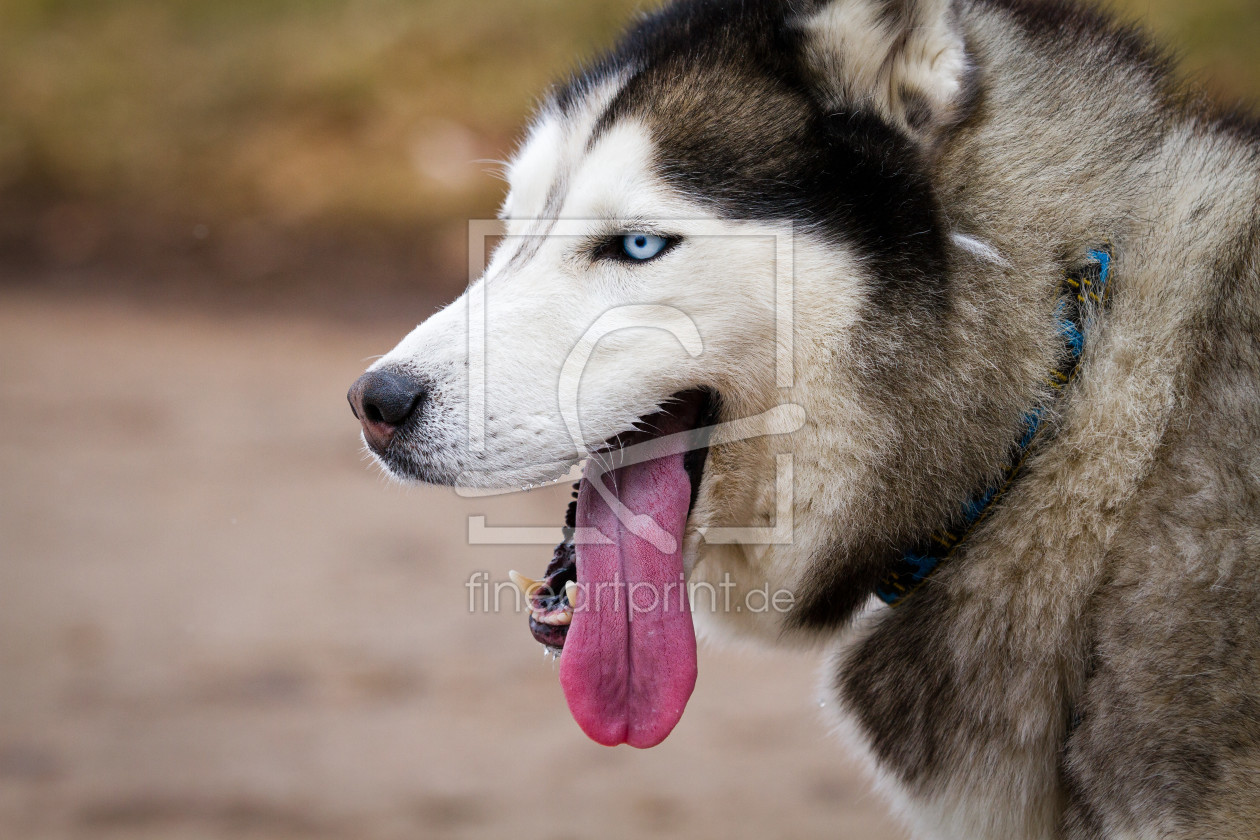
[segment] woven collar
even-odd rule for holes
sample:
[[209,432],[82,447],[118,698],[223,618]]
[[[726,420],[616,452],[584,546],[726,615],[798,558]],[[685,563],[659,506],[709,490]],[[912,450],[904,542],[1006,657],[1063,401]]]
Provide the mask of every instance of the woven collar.
[[[954,526],[934,532],[924,544],[904,554],[896,563],[894,568],[877,586],[876,595],[886,603],[895,606],[914,592],[938,569],[956,554],[975,530],[987,517],[1018,478],[1030,456],[1044,439],[1043,424],[1050,402],[1033,409],[1024,416],[1022,436],[1013,447],[1002,475],[995,484],[972,498],[963,508]],[[1084,351],[1087,335],[1096,320],[1093,316],[1106,298],[1111,268],[1111,255],[1109,249],[1100,248],[1089,251],[1087,263],[1064,275],[1064,292],[1056,309],[1056,316],[1064,347],[1057,365],[1048,372],[1048,383],[1052,390],[1052,401],[1057,399],[1074,378]]]

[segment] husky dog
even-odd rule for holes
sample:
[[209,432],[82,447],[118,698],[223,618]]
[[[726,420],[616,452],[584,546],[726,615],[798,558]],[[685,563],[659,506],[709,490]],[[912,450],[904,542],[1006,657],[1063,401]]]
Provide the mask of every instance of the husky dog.
[[[830,647],[827,690],[839,729],[917,836],[928,838],[1260,838],[1260,129],[1246,117],[1220,112],[1175,82],[1166,59],[1138,34],[1085,7],[1018,0],[678,0],[641,19],[609,54],[548,95],[510,167],[504,238],[481,279],[372,366],[349,393],[368,446],[395,476],[440,484],[527,484],[587,461],[562,543],[542,584],[525,579],[535,636],[562,652],[560,678],[577,722],[600,743],[657,744],[676,723],[696,678],[695,637],[685,581],[792,594],[783,610],[696,609],[706,631]],[[789,539],[710,539],[718,529],[774,530],[787,522]]]

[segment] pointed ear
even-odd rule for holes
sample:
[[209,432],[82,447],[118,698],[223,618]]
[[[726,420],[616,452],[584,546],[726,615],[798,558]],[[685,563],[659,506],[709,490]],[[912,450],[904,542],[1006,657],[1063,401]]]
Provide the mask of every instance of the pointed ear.
[[966,115],[971,99],[973,68],[951,0],[830,0],[802,19],[806,62],[828,107],[838,109],[869,108],[929,146]]

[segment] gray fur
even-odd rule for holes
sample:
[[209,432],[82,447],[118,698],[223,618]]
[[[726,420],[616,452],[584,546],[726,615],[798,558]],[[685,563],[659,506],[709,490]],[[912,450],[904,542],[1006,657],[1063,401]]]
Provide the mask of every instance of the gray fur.
[[983,79],[974,112],[945,142],[932,171],[946,214],[960,230],[977,233],[1015,266],[1012,278],[1050,288],[1058,260],[1102,240],[1113,243],[1117,256],[1115,298],[1053,443],[961,557],[904,606],[887,614],[844,656],[834,684],[884,768],[917,797],[1023,803],[1026,837],[1260,837],[1260,450],[1260,350],[1256,338],[1260,290],[1260,151],[1255,140],[1177,92],[1152,54],[1134,50],[1131,37],[1054,8],[1033,18],[1000,2],[961,6],[968,47]]
[[[1029,0],[685,0],[646,18],[609,57],[554,93],[543,111],[569,120],[597,90],[602,97],[586,148],[623,119],[647,127],[660,181],[724,219],[792,220],[808,243],[852,255],[861,272],[862,308],[843,337],[800,306],[797,327],[834,343],[810,350],[833,367],[816,375],[808,440],[830,444],[796,448],[798,486],[797,520],[827,535],[806,557],[780,551],[798,606],[776,625],[754,626],[746,615],[736,630],[832,646],[837,722],[919,837],[974,839],[1260,838],[1260,205],[1260,130],[1248,119],[1218,112],[1178,85],[1163,57],[1139,35],[1082,6]],[[1054,311],[1065,269],[1105,242],[1115,255],[1110,302],[1090,338],[1077,378],[1055,406],[1052,435],[960,553],[896,609],[868,609],[872,589],[898,552],[955,518],[962,503],[1000,473],[1025,412],[1048,399],[1042,379],[1058,349]],[[774,453],[748,447],[713,447],[692,517],[736,512]],[[728,571],[748,583],[762,558],[700,545],[691,563],[693,579]],[[419,422],[405,431],[421,450],[433,433]],[[423,334],[405,352],[426,357]]]
[[[949,514],[940,508],[966,487],[982,486],[1013,434],[1012,417],[1034,400],[1023,384],[1046,365],[1048,309],[1065,265],[1096,243],[1111,242],[1117,255],[1114,300],[1063,413],[1057,436],[966,550],[905,605],[873,618],[844,649],[834,689],[883,773],[894,779],[909,812],[918,799],[935,803],[910,821],[927,836],[959,836],[936,813],[1010,809],[1012,815],[992,815],[993,837],[1260,837],[1260,443],[1260,350],[1257,346],[1260,156],[1254,134],[1234,128],[1175,86],[1161,57],[1135,34],[1076,8],[978,1],[955,7],[976,78],[965,118],[930,147],[929,180],[950,227],[989,242],[1011,266],[1004,271],[956,257],[947,263],[952,303],[940,319],[884,304],[868,314],[857,375],[862,398],[878,422],[908,431],[901,447],[878,454],[864,520],[880,528],[838,522],[836,547],[798,582],[805,608],[818,593],[839,616],[851,611],[888,551]],[[922,98],[908,97],[910,129],[930,123]],[[944,388],[924,391],[921,369],[952,371]],[[888,15],[909,20],[916,4],[890,4]],[[753,136],[769,127],[748,114],[738,122]],[[983,833],[987,818],[971,814],[957,823]]]

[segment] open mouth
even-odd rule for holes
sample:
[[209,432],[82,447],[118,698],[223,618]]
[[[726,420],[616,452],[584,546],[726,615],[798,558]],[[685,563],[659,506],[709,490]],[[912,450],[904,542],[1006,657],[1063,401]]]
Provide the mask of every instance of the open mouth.
[[711,389],[697,389],[674,395],[659,412],[640,419],[634,431],[618,436],[589,458],[565,517],[565,539],[556,549],[540,583],[515,576],[529,598],[531,632],[544,646],[563,653],[559,676],[572,713],[583,730],[600,744],[650,747],[665,739],[680,717],[696,681],[696,643],[687,596],[682,550],[687,521],[698,493],[707,454],[708,432],[718,410],[718,397]]

